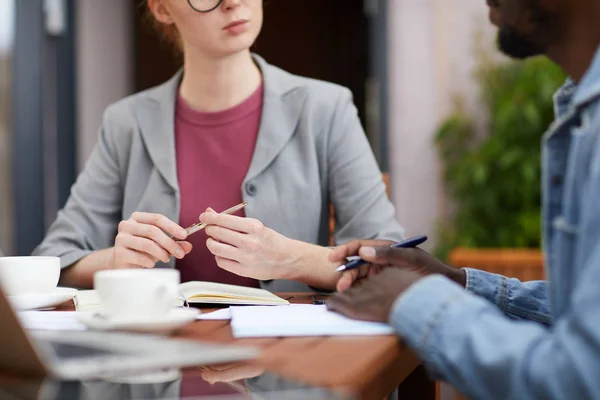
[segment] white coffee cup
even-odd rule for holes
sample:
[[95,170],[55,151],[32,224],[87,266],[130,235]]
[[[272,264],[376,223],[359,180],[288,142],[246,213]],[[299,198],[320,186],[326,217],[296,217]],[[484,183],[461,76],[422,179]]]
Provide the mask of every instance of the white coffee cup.
[[0,283],[6,295],[40,294],[52,292],[57,286],[60,276],[61,267],[59,257],[46,257],[24,256],[22,257],[0,257]]
[[106,317],[114,321],[139,321],[158,320],[163,319],[173,307],[174,301],[179,295],[180,272],[173,269],[154,268],[156,269],[128,269],[99,271],[94,274],[94,288],[97,292]]

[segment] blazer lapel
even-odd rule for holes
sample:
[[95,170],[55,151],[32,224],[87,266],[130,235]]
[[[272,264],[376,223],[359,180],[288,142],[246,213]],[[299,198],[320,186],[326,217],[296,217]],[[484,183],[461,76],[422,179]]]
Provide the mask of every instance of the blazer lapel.
[[254,58],[261,70],[263,75],[264,94],[261,121],[255,149],[248,172],[244,181],[248,181],[263,172],[276,158],[293,135],[305,102],[306,92],[293,81],[288,73],[270,65],[263,59],[254,54]]
[[[270,65],[263,59],[256,55],[252,55],[263,73],[264,95],[262,116],[255,149],[245,181],[254,178],[264,171],[276,158],[293,135],[305,102],[306,94],[302,87],[297,85],[290,74]],[[179,191],[176,167],[175,140],[174,128],[175,122],[175,110],[177,91],[183,72],[179,71],[176,75],[164,84],[149,92],[145,98],[134,107],[134,113],[140,127],[141,134],[151,159],[160,174],[175,192]]]
[[178,86],[182,75],[180,70],[176,75],[164,84],[149,92],[142,102],[138,103],[134,110],[140,129],[142,138],[152,161],[160,174],[163,178],[175,192],[179,192],[176,164],[175,136],[174,132],[176,99]]

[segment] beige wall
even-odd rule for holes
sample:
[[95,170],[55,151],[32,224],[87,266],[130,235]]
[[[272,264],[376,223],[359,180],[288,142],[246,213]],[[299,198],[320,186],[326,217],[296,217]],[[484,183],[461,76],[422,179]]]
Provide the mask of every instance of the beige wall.
[[432,237],[426,247],[430,249],[435,244],[436,222],[444,212],[446,205],[440,179],[440,166],[433,142],[435,131],[439,123],[452,109],[453,98],[457,94],[464,95],[468,108],[477,110],[478,104],[477,88],[473,79],[473,70],[476,64],[474,56],[475,44],[479,41],[489,48],[493,48],[495,32],[487,20],[487,8],[484,0],[389,0],[389,17],[390,123],[390,170],[392,178],[392,198],[397,208],[397,218],[406,228],[409,235],[423,233]]
[[133,88],[133,34],[131,2],[123,0],[77,1],[76,33],[77,73],[77,139],[77,160],[78,170],[82,168],[96,142],[103,112],[106,106],[130,94]]

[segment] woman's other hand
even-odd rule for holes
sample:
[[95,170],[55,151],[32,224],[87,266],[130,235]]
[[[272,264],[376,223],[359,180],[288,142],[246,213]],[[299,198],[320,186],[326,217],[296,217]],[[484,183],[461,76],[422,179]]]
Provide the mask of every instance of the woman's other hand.
[[111,268],[119,269],[126,268],[153,268],[158,261],[169,262],[171,256],[181,259],[192,250],[192,245],[186,241],[187,233],[183,228],[163,215],[143,212],[134,212],[130,219],[120,222],[112,254]]

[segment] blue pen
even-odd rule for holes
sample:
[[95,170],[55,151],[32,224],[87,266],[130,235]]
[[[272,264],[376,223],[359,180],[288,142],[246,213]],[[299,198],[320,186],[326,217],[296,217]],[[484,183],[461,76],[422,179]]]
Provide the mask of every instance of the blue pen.
[[[390,247],[395,248],[412,248],[416,247],[421,244],[427,240],[427,236],[416,236],[406,240],[392,244]],[[367,262],[359,258],[347,263],[337,268],[336,271],[341,272],[343,271],[355,269],[363,265],[367,264]]]

